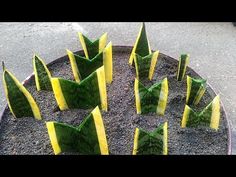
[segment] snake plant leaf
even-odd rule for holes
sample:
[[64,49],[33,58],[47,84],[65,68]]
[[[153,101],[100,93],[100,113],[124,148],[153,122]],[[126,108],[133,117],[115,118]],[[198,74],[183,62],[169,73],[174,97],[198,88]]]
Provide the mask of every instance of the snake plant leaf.
[[135,55],[134,59],[136,71],[136,78],[138,79],[145,78],[149,78],[149,80],[152,80],[156,65],[158,56],[159,55],[159,51],[157,51],[155,52],[150,54],[144,57],[139,56],[141,55],[135,54]]
[[79,32],[78,34],[80,41],[81,44],[84,51],[85,56],[87,59],[91,59],[95,57],[98,54],[102,52],[106,45],[107,41],[107,33],[105,33],[98,39],[94,41],[92,41],[84,35],[83,34]]
[[72,71],[76,82],[79,82],[87,77],[93,72],[100,67],[104,65],[106,81],[107,83],[111,83],[112,81],[112,74],[113,70],[112,61],[112,43],[110,42],[105,48],[104,50],[91,59],[86,59],[86,58],[79,55],[77,55],[72,52],[68,50],[67,49],[67,53],[69,57],[70,63],[72,67]]
[[165,110],[166,108],[168,96],[168,82],[167,78],[166,78],[159,82],[153,85],[149,88],[146,88],[136,77],[135,80],[135,87],[134,85],[135,98],[137,114],[145,114],[151,112],[155,112],[159,115],[164,115]]
[[206,80],[202,79],[196,79],[192,78],[189,76],[187,76],[187,89],[186,104],[190,105],[192,104],[197,105],[201,99],[205,92],[206,88]]
[[160,125],[157,129],[150,133],[138,128],[136,128],[134,138],[133,155],[167,155],[168,153],[168,125],[166,121],[164,124]]
[[201,112],[196,112],[187,105],[185,107],[182,119],[182,128],[189,127],[196,127],[200,125],[207,126],[208,126],[213,129],[218,130],[220,117],[220,98],[218,94],[209,105],[204,108]]
[[24,86],[16,79],[14,75],[5,68],[4,63],[3,64],[3,83],[8,105],[11,112],[15,118],[29,117],[33,117],[36,119],[41,120],[41,116],[39,108],[36,102],[32,96]]
[[130,56],[129,60],[129,64],[132,65],[133,63],[133,62],[135,55],[136,54],[141,55],[139,56],[144,57],[151,54],[151,50],[150,48],[148,39],[146,34],[145,23],[142,23],[141,27],[139,31],[138,36],[135,43]]
[[104,66],[102,66],[95,71],[86,78],[79,83],[72,81],[60,78],[53,78],[51,79],[53,91],[58,105],[60,109],[61,110],[72,109],[76,108],[85,109],[93,108],[97,106],[98,105],[100,106],[102,110],[107,111],[107,96],[105,79]]
[[78,127],[75,127],[64,123],[54,122],[46,122],[47,129],[53,150],[55,155],[57,155],[63,152],[75,152],[79,153],[83,155],[108,155],[109,153],[106,135],[104,126],[101,113],[98,107],[96,107],[84,120]]
[[177,78],[178,81],[182,81],[184,78],[186,72],[186,68],[189,63],[189,57],[191,57],[187,54],[182,54],[179,59],[178,67]]
[[36,55],[35,54],[33,58],[33,62],[35,78],[36,87],[38,91],[43,90],[45,90],[52,91],[51,80],[51,74],[48,69],[46,65],[42,59],[38,56]]

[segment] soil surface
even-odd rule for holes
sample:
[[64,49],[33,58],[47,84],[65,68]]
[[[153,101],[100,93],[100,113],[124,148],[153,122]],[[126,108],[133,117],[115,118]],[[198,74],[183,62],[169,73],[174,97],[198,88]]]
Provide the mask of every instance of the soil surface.
[[[186,76],[183,82],[176,81],[177,63],[178,62],[165,55],[159,54],[157,65],[152,82],[142,81],[147,87],[168,77],[169,91],[167,107],[164,116],[159,116],[153,113],[145,115],[137,115],[135,106],[134,89],[135,67],[129,66],[128,61],[130,53],[126,52],[117,51],[113,53],[113,84],[107,85],[108,105],[108,112],[102,112],[102,114],[107,136],[110,154],[125,155],[131,155],[133,146],[134,132],[136,127],[149,131],[153,130],[162,123],[168,120],[168,154],[227,154],[228,130],[225,114],[221,107],[221,117],[219,130],[215,131],[207,127],[189,128],[182,129],[180,126],[186,98]],[[76,109],[59,112],[53,92],[45,91],[37,92],[33,77],[25,86],[33,96],[38,104],[40,108],[43,119],[42,121],[38,121],[31,117],[14,119],[8,108],[4,112],[0,126],[0,154],[53,154],[45,123],[45,121],[56,121],[68,123],[74,125],[79,125],[83,120],[93,109],[86,110]],[[64,58],[67,59],[50,65],[49,69],[51,72],[52,76],[73,80],[72,70],[67,57]],[[213,100],[214,96],[211,89],[208,86],[206,91],[198,106],[194,108],[197,112],[201,110]],[[192,69],[188,68],[186,74],[196,78],[200,78]]]

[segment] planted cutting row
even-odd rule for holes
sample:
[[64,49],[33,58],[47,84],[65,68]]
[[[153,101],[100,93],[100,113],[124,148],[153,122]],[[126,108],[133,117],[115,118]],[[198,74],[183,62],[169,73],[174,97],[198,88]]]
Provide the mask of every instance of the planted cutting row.
[[[107,46],[107,34],[102,35],[99,39],[92,41],[79,32],[79,37],[85,56],[81,56],[67,50],[68,55],[75,81],[68,80],[61,78],[52,77],[46,65],[40,57],[34,55],[33,62],[36,87],[38,91],[42,90],[53,91],[58,106],[61,111],[74,108],[86,109],[95,108],[89,116],[77,127],[57,122],[47,122],[46,124],[53,149],[55,154],[63,152],[78,152],[82,154],[109,154],[105,130],[99,108],[104,111],[108,111],[106,84],[111,84],[113,75],[112,68],[112,45],[111,41]],[[130,56],[129,63],[131,65],[135,64],[136,76],[134,83],[134,91],[137,114],[146,114],[151,112],[155,112],[159,115],[164,115],[168,98],[168,79],[166,78],[148,88],[141,83],[140,79],[147,79],[152,80],[154,71],[158,61],[159,51],[151,52],[144,24],[142,24],[140,31]],[[206,80],[195,79],[187,75],[187,83],[186,104],[182,119],[181,127],[195,127],[203,124],[217,130],[219,125],[220,113],[220,103],[219,96],[216,96],[210,104],[200,113],[196,112],[188,106],[193,105],[197,105],[203,96],[206,89]],[[9,108],[15,118],[28,117],[34,117],[39,120],[42,119],[39,108],[35,100],[27,90],[5,67],[3,62],[3,78],[5,91]],[[167,122],[166,122],[151,133],[136,127],[134,138],[133,154],[168,154],[167,139],[168,139],[167,126]],[[181,82],[185,77],[186,70],[189,60],[189,55],[181,55],[179,62],[177,74],[177,80]]]
[[[68,151],[76,151],[82,154],[108,154],[108,151],[104,150],[106,143],[105,129],[104,128],[102,119],[100,115],[100,109],[107,112],[107,100],[106,83],[112,83],[112,44],[111,42],[106,45],[107,37],[106,33],[100,38],[93,42],[80,33],[79,34],[80,40],[84,49],[85,57],[75,54],[68,50],[67,51],[75,81],[65,79],[51,76],[51,74],[43,60],[37,55],[33,56],[33,61],[35,80],[37,91],[44,90],[53,92],[58,106],[61,111],[74,108],[87,109],[95,108],[91,114],[79,127],[77,133],[73,133],[73,131],[69,131],[72,126],[57,122],[46,122],[51,143],[55,154]],[[12,73],[7,70],[3,61],[3,81],[8,104],[11,112],[15,118],[29,117],[33,117],[38,120],[42,119],[41,113],[36,101],[29,92],[15,77]],[[72,144],[68,145],[69,140]],[[67,127],[64,130],[62,127]],[[61,127],[58,125],[65,125]],[[93,147],[98,147],[97,149]]]

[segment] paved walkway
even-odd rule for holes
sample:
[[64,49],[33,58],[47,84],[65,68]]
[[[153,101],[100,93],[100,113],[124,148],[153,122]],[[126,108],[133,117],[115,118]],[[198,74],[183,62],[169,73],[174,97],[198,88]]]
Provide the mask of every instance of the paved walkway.
[[[236,66],[236,28],[230,23],[146,23],[148,35],[152,49],[157,49],[166,54],[176,58],[182,53],[190,53],[190,66],[193,68],[209,82],[221,96],[233,128],[233,134],[235,134],[233,138],[233,153],[236,154]],[[109,38],[113,43],[113,45],[133,45],[139,29],[140,23],[0,23],[0,52],[1,60],[4,60],[6,65],[17,77],[21,81],[25,79],[28,75],[32,73],[32,57],[34,53],[39,54],[47,63],[63,55],[66,55],[66,48],[75,51],[81,48],[77,36],[77,32],[80,31],[92,38],[96,38],[104,32],[108,32]],[[1,111],[6,103],[2,85],[2,77],[0,77],[0,108]]]

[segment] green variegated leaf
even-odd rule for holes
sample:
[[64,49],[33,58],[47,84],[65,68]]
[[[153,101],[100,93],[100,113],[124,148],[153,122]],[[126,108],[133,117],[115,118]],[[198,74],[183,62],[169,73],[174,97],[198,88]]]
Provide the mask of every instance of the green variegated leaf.
[[159,51],[154,52],[146,56],[142,57],[136,53],[134,59],[135,63],[136,73],[136,78],[138,79],[149,78],[149,80],[152,80],[153,74],[155,70],[155,65],[156,67],[157,60],[159,53]]
[[216,96],[210,104],[200,112],[196,112],[187,105],[185,107],[182,120],[182,127],[196,127],[200,125],[212,127],[210,128],[217,130],[219,126],[220,114],[220,99],[219,95],[217,96]]
[[15,77],[14,75],[5,68],[4,63],[3,64],[3,83],[6,96],[8,105],[11,112],[14,116],[16,118],[29,117],[33,117],[39,120],[41,119],[41,114],[38,106],[31,94],[28,91]]
[[81,154],[92,155],[109,155],[108,147],[105,130],[103,123],[102,117],[100,111],[98,107],[96,107],[84,120],[78,127],[74,127],[67,124],[56,122],[47,122],[46,124],[48,131],[49,136],[53,150],[56,155],[62,152],[77,152]]
[[135,94],[136,106],[137,114],[143,114],[151,112],[156,112],[157,114],[164,115],[164,114],[166,107],[168,95],[168,82],[167,77],[160,82],[153,85],[149,88],[148,89],[137,79],[135,79],[135,85],[134,90],[135,88]]
[[157,129],[150,133],[138,128],[136,128],[134,138],[133,155],[167,155],[168,151],[167,142],[168,137],[167,128],[167,122],[165,123],[157,128]]
[[45,90],[52,91],[51,80],[51,75],[46,65],[41,58],[36,55],[33,58],[33,64],[34,68],[35,80],[36,86],[38,91],[43,90]]
[[92,41],[89,39],[84,35],[82,33],[78,33],[81,44],[85,54],[85,56],[87,59],[91,59],[95,57],[97,55],[102,52],[106,45],[107,41],[107,33],[105,33],[98,39],[94,41]]
[[192,104],[197,105],[201,99],[204,93],[205,93],[206,87],[206,80],[202,79],[196,79],[192,78],[189,76],[187,76],[187,89],[186,104],[190,105]]
[[102,66],[79,83],[73,81],[67,80],[60,78],[52,78],[51,80],[54,94],[58,105],[60,109],[60,110],[64,110],[68,109],[77,108],[85,109],[92,108],[96,107],[98,105],[102,108],[100,109],[107,111],[107,101],[106,86],[105,79],[104,66]]
[[132,65],[133,63],[133,62],[135,55],[136,54],[141,55],[139,56],[144,57],[150,54],[151,54],[151,50],[150,48],[148,39],[146,33],[145,25],[143,22],[141,27],[137,38],[132,51],[129,59],[129,64]]
[[88,59],[79,55],[77,55],[72,52],[68,50],[67,51],[72,69],[74,77],[77,83],[78,82],[79,82],[87,77],[93,72],[100,67],[104,65],[105,71],[106,82],[109,83],[113,82],[112,81],[112,72],[113,68],[112,63],[112,43],[110,42],[103,51],[99,53],[93,58],[92,59]]
[[189,62],[189,55],[185,54],[182,54],[179,59],[178,70],[177,75],[177,79],[178,81],[182,81],[184,78],[186,71],[187,66]]

